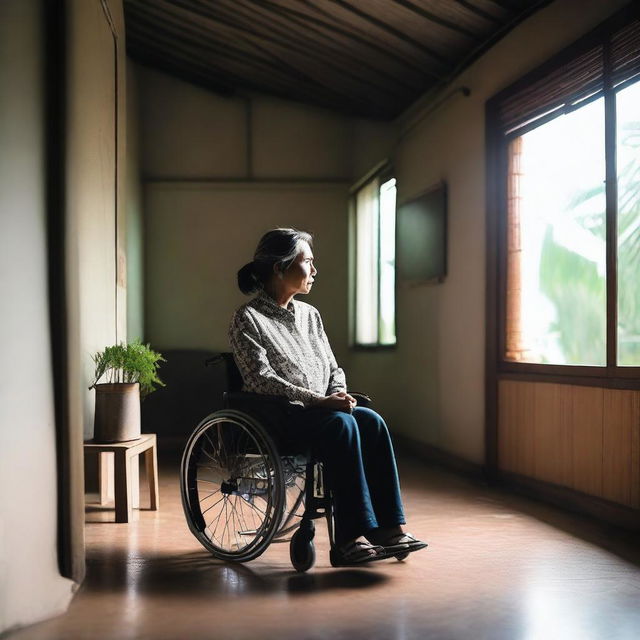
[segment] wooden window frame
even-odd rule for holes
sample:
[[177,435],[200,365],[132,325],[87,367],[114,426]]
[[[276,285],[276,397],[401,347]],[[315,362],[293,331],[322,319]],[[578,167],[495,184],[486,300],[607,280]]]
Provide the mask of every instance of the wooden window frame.
[[[611,39],[614,33],[638,18],[638,3],[633,3],[607,20],[594,30],[489,100],[486,106],[487,172],[487,316],[486,372],[487,376],[487,406],[491,407],[494,403],[498,379],[512,379],[625,389],[640,389],[640,366],[621,366],[617,364],[617,213],[615,93],[631,82],[640,81],[640,76],[636,75],[613,87],[611,66]],[[598,44],[604,47],[604,87],[579,105],[603,96],[605,101],[606,217],[606,304],[607,314],[606,337],[606,366],[544,364],[520,362],[506,360],[507,245],[507,185],[508,145],[512,139],[539,126],[557,116],[557,112],[506,133],[500,123],[499,108],[504,101],[535,82],[540,80]]]

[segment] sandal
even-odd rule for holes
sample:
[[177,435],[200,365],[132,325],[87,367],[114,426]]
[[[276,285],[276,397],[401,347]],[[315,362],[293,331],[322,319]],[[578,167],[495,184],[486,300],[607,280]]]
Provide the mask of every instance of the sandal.
[[387,556],[402,553],[407,553],[419,550],[428,547],[427,543],[419,540],[410,533],[406,532],[401,534],[393,535],[387,540],[383,546]]
[[331,550],[331,564],[334,566],[352,566],[383,559],[390,557],[384,547],[379,545],[373,545],[363,541],[356,540],[349,542],[342,546]]

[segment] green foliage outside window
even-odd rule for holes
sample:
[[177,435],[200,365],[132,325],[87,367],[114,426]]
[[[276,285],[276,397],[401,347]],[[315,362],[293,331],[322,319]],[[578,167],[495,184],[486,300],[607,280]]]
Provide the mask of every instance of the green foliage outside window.
[[[552,226],[549,225],[544,239],[540,265],[540,289],[552,303],[557,312],[552,328],[568,364],[605,364],[606,317],[603,313],[604,279],[593,262],[569,250],[554,240]],[[618,145],[626,148],[618,155],[628,160],[618,169],[618,365],[640,365],[640,121],[625,123],[620,129]],[[603,198],[605,187],[601,184],[591,186],[576,194],[567,207],[569,211],[585,203]],[[601,216],[574,216],[578,224],[601,240],[605,240],[606,231]]]

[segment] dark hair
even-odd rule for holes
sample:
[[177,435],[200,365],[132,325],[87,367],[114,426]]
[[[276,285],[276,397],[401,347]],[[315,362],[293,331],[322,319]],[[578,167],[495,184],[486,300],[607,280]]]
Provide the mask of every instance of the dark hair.
[[256,249],[253,261],[242,267],[237,274],[238,285],[241,291],[246,294],[251,294],[264,287],[274,273],[274,264],[278,270],[284,272],[296,258],[300,251],[300,242],[305,241],[312,247],[312,236],[306,232],[290,228],[275,228],[263,235]]

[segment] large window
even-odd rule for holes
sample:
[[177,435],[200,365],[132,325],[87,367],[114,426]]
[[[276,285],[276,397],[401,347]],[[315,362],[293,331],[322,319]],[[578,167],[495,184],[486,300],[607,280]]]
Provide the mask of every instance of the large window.
[[604,27],[575,45],[539,70],[498,95],[488,105],[489,130],[493,153],[490,168],[497,212],[498,292],[499,359],[504,363],[524,363],[538,365],[572,365],[621,371],[625,367],[640,367],[640,22],[629,12],[619,14]]
[[362,346],[378,346],[393,345],[396,341],[395,318],[395,244],[396,192],[395,179],[377,175],[368,181],[355,192],[353,197],[355,266],[354,273],[354,344]]

